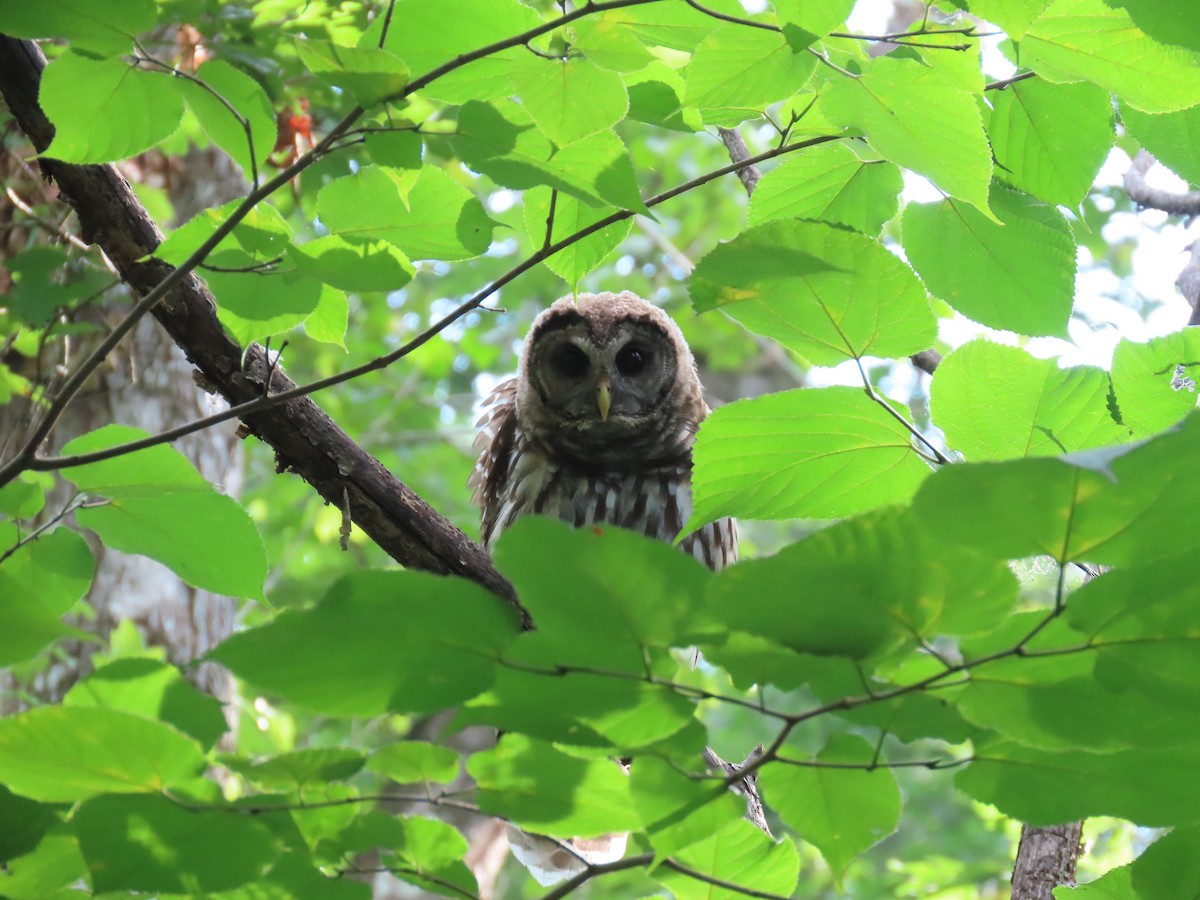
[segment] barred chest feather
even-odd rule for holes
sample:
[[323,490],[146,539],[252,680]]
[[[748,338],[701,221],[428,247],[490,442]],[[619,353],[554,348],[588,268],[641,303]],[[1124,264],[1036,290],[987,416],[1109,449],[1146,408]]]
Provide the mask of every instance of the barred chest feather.
[[[673,541],[691,514],[690,458],[659,465],[599,472],[560,463],[544,452],[516,423],[512,381],[496,389],[480,422],[481,431],[477,443],[481,453],[470,483],[483,510],[483,540],[489,548],[504,530],[522,515],[537,514],[558,518],[578,526],[599,523],[618,525],[666,542]],[[681,541],[681,549],[715,571],[737,560],[736,522],[729,518],[707,524]]]

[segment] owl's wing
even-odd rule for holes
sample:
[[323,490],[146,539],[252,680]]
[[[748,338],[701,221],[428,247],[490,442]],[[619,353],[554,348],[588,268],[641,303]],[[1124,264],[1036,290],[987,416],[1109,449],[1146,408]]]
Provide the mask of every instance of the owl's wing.
[[472,491],[472,501],[481,507],[481,533],[485,544],[490,545],[495,529],[501,498],[506,494],[516,436],[516,408],[517,380],[513,378],[498,385],[483,405],[483,412],[476,424],[480,430],[473,447],[479,454],[474,468],[468,480],[468,486]]

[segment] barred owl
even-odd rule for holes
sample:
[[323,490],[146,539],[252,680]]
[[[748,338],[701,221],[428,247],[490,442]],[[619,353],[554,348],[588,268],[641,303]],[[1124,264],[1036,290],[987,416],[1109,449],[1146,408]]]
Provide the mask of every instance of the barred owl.
[[[482,536],[488,548],[517,517],[535,512],[576,524],[610,523],[669,542],[675,540],[691,513],[691,449],[698,426],[708,412],[692,355],[680,330],[665,313],[630,292],[579,295],[558,300],[535,320],[526,339],[517,378],[500,384],[487,401],[476,446],[481,452],[469,483],[482,510]],[[564,842],[523,832],[510,825],[508,835],[514,854],[544,887],[582,872],[586,863],[599,864],[623,857],[627,834],[612,834]],[[715,571],[737,559],[737,533],[735,520],[722,518],[686,536],[680,546]]]
[[[535,512],[576,524],[610,523],[669,542],[675,540],[691,513],[691,449],[698,426],[708,412],[692,355],[680,330],[665,313],[630,292],[579,295],[558,300],[535,320],[526,340],[517,377],[499,385],[486,402],[476,446],[481,452],[468,484],[482,510],[482,536],[489,547],[517,517]],[[736,523],[730,518],[708,524],[684,538],[680,547],[715,570],[735,561],[737,553]]]

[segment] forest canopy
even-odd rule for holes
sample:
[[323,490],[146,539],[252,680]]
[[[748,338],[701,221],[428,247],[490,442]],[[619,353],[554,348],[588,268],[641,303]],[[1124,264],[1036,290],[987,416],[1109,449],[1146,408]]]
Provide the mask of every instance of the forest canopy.
[[[1068,829],[1056,898],[1191,898],[1200,893],[1200,536],[1200,421],[1194,413],[1200,273],[1181,253],[1177,296],[1144,297],[1121,230],[1144,208],[1147,240],[1200,212],[1200,13],[1151,0],[941,0],[873,12],[868,3],[789,0],[50,0],[0,4],[4,198],[0,199],[0,896],[446,897],[1004,897],[1021,833]],[[695,438],[691,530],[730,515],[742,521],[741,562],[714,574],[673,546],[621,530],[522,518],[486,553],[466,485],[480,400],[513,370],[533,316],[564,294],[627,289],[666,309],[687,336],[713,409]],[[497,821],[561,840],[630,831],[627,855],[548,889],[486,849],[504,843]],[[1067,365],[1083,334],[1113,327],[1112,359]],[[1103,303],[1080,287],[1097,272],[1115,286]],[[746,791],[761,796],[765,829],[747,819]],[[1171,322],[1149,340],[1120,323]],[[1073,889],[1080,820],[1087,842]]]

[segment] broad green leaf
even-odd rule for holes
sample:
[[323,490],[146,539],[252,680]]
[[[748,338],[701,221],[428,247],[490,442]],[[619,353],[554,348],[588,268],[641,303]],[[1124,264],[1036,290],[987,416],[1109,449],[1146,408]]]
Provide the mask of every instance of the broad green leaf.
[[730,823],[741,819],[745,813],[745,802],[726,787],[721,778],[698,781],[668,761],[652,757],[643,757],[630,768],[630,788],[633,802],[654,850],[663,857],[672,856],[682,849],[709,838]]
[[924,482],[913,501],[914,511],[933,535],[1004,559],[1046,554],[1060,561],[1083,560],[1120,566],[1195,550],[1200,540],[1191,530],[1178,528],[1192,504],[1200,503],[1200,474],[1178,463],[1200,449],[1200,416],[1193,415],[1173,430],[1148,442],[1100,451],[1087,451],[1059,459],[1034,459],[1000,463],[945,466]]
[[1142,31],[1160,43],[1173,44],[1200,51],[1200,19],[1186,14],[1180,14],[1180,10],[1154,0],[1104,0],[1108,5],[1123,8]]
[[988,21],[1001,27],[1012,40],[1019,40],[1033,22],[1054,0],[972,0],[971,7],[973,13]]
[[1200,589],[1187,559],[1168,559],[1159,562],[1113,571],[1091,581],[1072,596],[1067,613],[1071,626],[1096,646],[1095,678],[1109,690],[1140,695],[1144,707],[1172,706],[1175,710],[1162,716],[1189,715],[1198,707],[1200,688],[1193,677],[1200,655],[1200,643],[1194,639],[1195,608],[1200,600]]
[[[82,537],[69,529],[61,527],[23,545],[0,563],[0,636],[0,666],[8,666],[30,659],[50,643],[73,631],[60,620],[90,587],[95,565],[91,551]],[[0,553],[6,552],[18,542],[20,534],[11,523],[0,522]]]
[[707,36],[712,33],[719,24],[717,20],[687,4],[663,3],[652,3],[647,5],[626,7],[611,12],[615,19],[623,23],[649,46],[658,46],[690,52]]
[[547,60],[530,52],[517,57],[511,65],[509,75],[514,90],[540,131],[557,146],[562,147],[609,128],[623,119],[628,110],[628,98],[624,84],[619,74],[601,68],[593,62],[577,57],[564,60]]
[[385,861],[394,866],[396,877],[417,885],[432,893],[456,898],[477,896],[479,889],[475,877],[463,861],[468,852],[468,844],[462,834],[449,823],[420,816],[410,816],[399,820],[402,833],[402,840],[395,853],[385,857]]
[[460,702],[486,689],[493,680],[493,660],[518,630],[513,612],[501,601],[473,583],[416,572],[363,572],[343,578],[332,586],[321,603],[309,610],[285,612],[265,625],[235,634],[209,654],[256,687],[279,694],[303,707],[330,715],[355,716],[378,715],[386,710],[432,712]]
[[1112,380],[1117,413],[1122,423],[1137,437],[1149,436],[1172,426],[1196,407],[1197,397],[1195,383],[1200,377],[1200,330],[1187,328],[1179,332],[1152,339],[1145,344],[1123,339],[1114,350],[1112,366]]
[[727,404],[711,414],[701,427],[694,449],[693,511],[684,531],[726,515],[768,519],[841,517],[888,504],[907,503],[930,470],[914,449],[910,432],[858,389],[838,387],[795,390]]
[[1177,828],[1155,841],[1132,865],[1132,884],[1140,897],[1154,897],[1163,900],[1188,900],[1200,894],[1200,828],[1194,826]]
[[413,184],[405,175],[398,179],[379,166],[367,166],[354,175],[333,181],[321,190],[318,200],[318,212],[322,222],[333,234],[348,238],[379,238],[395,244],[411,259],[460,260],[478,256],[490,245],[492,225],[479,201],[442,169],[431,166],[423,167]]
[[473,755],[468,762],[468,771],[478,785],[479,808],[490,814],[502,816],[534,832],[561,837],[593,837],[609,832],[639,827],[638,816],[631,803],[628,777],[616,762],[602,758],[584,759],[567,755],[552,745],[513,734],[505,734],[494,748]]
[[907,59],[883,57],[874,60],[859,78],[835,80],[821,96],[818,110],[831,121],[861,129],[873,149],[891,162],[925,176],[943,191],[972,205],[989,218],[988,189],[993,170],[992,159],[975,96],[963,90],[949,74]]
[[374,753],[367,762],[367,768],[403,784],[425,782],[440,784],[449,784],[457,778],[460,770],[459,754],[451,748],[423,741],[402,741],[387,745]]
[[407,84],[411,72],[405,62],[392,53],[377,47],[346,47],[325,41],[306,39],[296,41],[296,49],[303,65],[322,81],[343,89],[354,95],[360,105],[370,107],[386,98],[398,95]]
[[[59,822],[53,808],[14,794],[4,786],[0,784],[0,865],[34,850],[47,832]],[[5,877],[10,874],[10,869],[4,868]]]
[[543,186],[556,188],[596,206],[606,202],[644,211],[626,146],[614,132],[603,131],[556,151],[548,139],[536,130],[527,112],[519,104],[505,101],[492,104],[472,102],[461,107],[456,134],[450,138],[451,145],[466,164],[504,186],[521,190]]
[[[799,835],[818,848],[839,884],[844,871],[857,855],[893,832],[899,823],[901,798],[894,774],[887,767],[868,771],[874,748],[861,738],[846,736],[835,740],[812,761],[798,760],[796,764],[769,763],[761,771],[760,782],[765,799]],[[845,768],[846,764],[860,764],[863,768]]]
[[1048,203],[1075,207],[1085,198],[1114,139],[1112,106],[1108,92],[1090,83],[1056,84],[1034,78],[988,94],[993,109],[987,131],[996,161],[996,175],[1016,188],[1029,193]]
[[842,143],[828,143],[809,148],[786,159],[781,165],[767,173],[760,181],[751,199],[748,221],[751,226],[782,218],[816,219],[843,224],[868,235],[878,235],[884,223],[894,215],[898,207],[898,197],[903,186],[900,170],[890,163],[877,160],[865,161]]
[[1063,214],[1029,196],[997,186],[991,193],[991,206],[998,223],[968,205],[952,199],[933,204],[909,204],[904,211],[902,225],[906,255],[933,293],[961,312],[984,325],[1030,335],[1065,336],[1074,296],[1075,244]]
[[[802,653],[845,656],[860,660],[896,649],[924,632],[939,614],[943,598],[938,583],[940,575],[929,562],[937,553],[899,512],[891,510],[841,522],[787,547],[772,557],[745,561],[718,574],[707,597],[711,615],[725,617],[726,628],[748,632]],[[779,617],[780,598],[786,598],[788,616]],[[820,592],[806,591],[799,586],[821,584]],[[838,596],[838,603],[827,602],[830,596]]]
[[1127,131],[1162,163],[1182,178],[1194,185],[1200,183],[1200,105],[1173,113],[1155,115],[1141,112],[1129,105],[1121,105],[1121,120]]
[[205,280],[218,302],[217,313],[223,325],[238,342],[243,345],[288,331],[303,322],[317,309],[322,293],[322,285],[313,279],[297,277],[293,273],[248,271],[244,272],[205,272]]
[[166,565],[188,584],[218,593],[251,598],[261,597],[266,565],[261,539],[255,526],[242,507],[232,498],[208,491],[159,492],[153,495],[111,497],[108,503],[79,510],[75,516],[81,527],[93,530],[107,547],[150,557]]
[[[680,852],[675,859],[684,866],[709,878],[753,890],[770,892],[773,896],[790,896],[795,889],[800,867],[799,853],[789,837],[775,842],[747,820],[740,819],[727,824],[716,833]],[[661,865],[652,876],[668,888],[677,900],[739,900],[746,896],[746,892],[718,886]]]
[[[160,444],[137,452],[69,468],[67,478],[82,492],[112,497],[121,496],[145,496],[160,492],[173,492],[211,489],[210,485],[180,452],[168,444]],[[111,423],[72,440],[63,447],[63,455],[84,454],[109,448],[147,436],[143,430]]]
[[103,163],[122,160],[148,149],[171,134],[179,127],[184,112],[184,98],[171,75],[129,66],[118,59],[90,59],[75,53],[65,53],[43,71],[39,92],[39,103],[55,127],[55,137],[42,155],[72,163]]
[[364,137],[364,143],[371,158],[378,165],[402,169],[420,169],[422,165],[423,150],[424,144],[421,136],[414,131],[385,131],[368,133]]
[[730,23],[721,23],[696,48],[684,74],[686,85],[685,104],[700,110],[707,124],[731,126],[761,114],[767,106],[796,92],[809,78],[817,63],[811,54],[793,49],[783,34]]
[[977,747],[975,760],[954,778],[959,788],[975,799],[996,806],[1002,813],[1032,825],[1049,825],[1097,815],[1112,815],[1152,826],[1192,824],[1200,820],[1200,783],[1188,773],[1194,772],[1196,746],[1150,750],[1134,749],[1105,754],[1081,752],[1052,753],[1026,747],[1001,739]]
[[197,743],[169,726],[115,710],[93,708],[45,706],[0,720],[0,781],[15,792],[32,799],[51,802],[75,802],[103,793],[155,792],[190,781],[199,774],[205,760]]
[[[776,15],[786,35],[790,25],[818,37],[823,37],[830,31],[845,23],[847,18],[853,10],[855,0],[829,0],[821,4],[815,4],[802,0],[774,0]],[[795,43],[794,39],[789,36],[789,41]]]
[[620,10],[608,10],[573,22],[574,38],[571,43],[572,48],[603,68],[621,72],[633,72],[641,70],[652,62],[654,58],[643,42],[631,27],[620,19]]
[[[583,639],[581,631],[573,643],[564,646],[537,636],[523,636],[505,655],[510,664],[498,667],[492,690],[468,702],[458,721],[491,725],[504,732],[521,733],[538,739],[599,748],[616,755],[638,755],[683,731],[694,719],[694,702],[671,689],[646,683],[636,678],[584,673],[561,673],[556,661],[572,659],[571,652]],[[608,667],[618,672],[632,669],[632,658],[623,666],[615,664]]]
[[62,700],[65,706],[90,707],[119,710],[150,719],[158,719],[194,738],[206,747],[212,747],[228,728],[219,700],[201,692],[182,677],[176,668],[153,659],[143,658],[122,658],[104,665],[73,686]]
[[[282,254],[289,245],[292,230],[278,210],[266,203],[261,201],[246,215],[206,258],[207,263],[225,268],[243,268],[255,264],[263,264]],[[218,207],[202,211],[171,233],[155,251],[154,256],[176,266],[180,265],[226,221],[243,201],[235,200]],[[207,272],[205,278],[219,273]]]
[[[515,37],[539,25],[541,20],[535,11],[518,0],[456,0],[451,13],[443,4],[430,4],[422,0],[402,0],[396,4],[392,20],[400,26],[388,29],[384,48],[404,60],[415,81],[423,80],[460,56],[480,50],[504,38]],[[454,71],[443,74],[421,89],[421,94],[453,103],[492,99],[512,92],[507,73],[511,61],[531,52],[522,47],[490,54]],[[385,17],[379,16],[363,35],[359,47],[378,46],[379,32]]]
[[153,0],[57,0],[46,3],[0,3],[0,32],[19,38],[32,39],[64,38],[78,49],[101,55],[114,55],[130,52],[134,36],[155,27],[156,9]]
[[[632,218],[628,218],[606,226],[558,251],[543,262],[547,268],[567,281],[574,289],[582,278],[606,260],[627,237],[632,227]],[[592,207],[581,203],[574,197],[561,194],[553,198],[553,225],[550,235],[552,244],[569,237],[600,222],[616,211],[610,207]],[[551,208],[552,192],[547,188],[531,188],[524,196],[524,216],[526,231],[535,245],[540,246],[545,239]]]
[[411,280],[415,271],[413,265],[399,249],[386,241],[349,239],[333,235],[326,235],[300,245],[289,245],[287,252],[301,274],[343,291],[363,292],[392,291],[400,289]]
[[[349,301],[345,293],[326,284],[322,284],[319,301],[314,309],[304,320],[305,333],[313,340],[336,345],[345,350],[345,339],[349,322]],[[397,257],[403,255],[395,251]]]
[[75,812],[74,820],[82,852],[91,874],[91,885],[96,891],[119,890],[191,893],[217,891],[238,887],[262,875],[280,851],[276,838],[265,825],[249,817],[236,815],[232,808],[199,812],[186,809],[161,796],[111,796],[90,799]]
[[37,480],[39,476],[34,473],[28,473],[19,477],[0,488],[0,513],[15,518],[32,518],[45,506],[45,487]]
[[299,791],[307,786],[323,787],[328,782],[345,780],[358,773],[366,762],[366,755],[356,749],[337,747],[313,747],[282,754],[262,760],[252,761],[231,757],[224,757],[222,762],[255,784],[269,790]]
[[[567,642],[587,634],[589,643],[627,644],[638,648],[639,672],[642,668],[640,648],[680,646],[705,633],[717,632],[719,626],[705,618],[699,601],[711,576],[704,566],[686,553],[646,536],[607,525],[597,525],[577,530],[558,520],[530,517],[520,519],[504,532],[494,552],[498,567],[510,578],[537,625],[537,635]],[[587,647],[576,648],[575,662],[586,661]]]
[[1092,654],[1076,654],[1035,659],[1011,659],[982,667],[973,673],[969,684],[951,696],[964,716],[975,725],[996,732],[1020,744],[1054,752],[1072,750],[1101,753],[1136,747],[1152,749],[1200,743],[1200,713],[1173,708],[1135,690],[1107,690],[1092,677]]
[[10,861],[4,867],[3,884],[6,897],[12,900],[76,900],[77,891],[68,891],[67,886],[85,877],[86,870],[73,829],[66,825],[57,825],[48,832],[31,852]]
[[1037,360],[1023,350],[977,339],[948,354],[939,365],[931,389],[931,414],[945,434],[948,445],[972,461],[1054,455],[1129,440],[1130,430],[1114,421],[1110,407],[1110,385],[1107,373],[1096,367],[1079,366],[1063,369],[1053,360]]
[[242,167],[245,178],[249,180],[255,170],[262,181],[266,159],[275,146],[277,135],[276,117],[270,99],[256,80],[223,60],[216,59],[205,62],[195,73],[196,81],[182,79],[179,85],[192,111],[210,138]]
[[1090,81],[1117,95],[1121,101],[1146,112],[1170,112],[1194,106],[1200,93],[1200,63],[1195,52],[1157,43],[1136,26],[1124,9],[1112,9],[1102,0],[1056,0],[1030,27],[1019,43],[1020,63],[1037,71],[1039,76],[1053,82]]
[[907,266],[879,243],[859,233],[821,222],[793,220],[772,222],[748,230],[704,256],[694,272],[688,290],[698,312],[718,307],[750,330],[774,338],[817,365],[833,365],[859,356],[903,356],[927,348],[934,338],[937,326],[923,287]]
[[[106,497],[109,503],[80,509],[75,516],[81,527],[94,530],[107,547],[148,556],[168,566],[189,584],[219,593],[245,597],[260,597],[266,570],[265,554],[255,525],[236,500],[217,493],[178,451],[163,444],[107,460],[71,468],[67,476],[81,491]],[[66,455],[105,449],[146,435],[143,431],[111,424],[72,441],[63,448]]]

